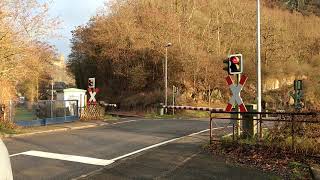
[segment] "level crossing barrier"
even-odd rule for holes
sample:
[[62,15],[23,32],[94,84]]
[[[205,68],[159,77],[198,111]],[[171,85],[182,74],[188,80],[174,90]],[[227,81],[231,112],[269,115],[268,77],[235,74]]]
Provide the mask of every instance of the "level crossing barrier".
[[107,107],[117,108],[117,105],[115,104],[110,104],[103,101],[101,101],[98,103],[102,106]]

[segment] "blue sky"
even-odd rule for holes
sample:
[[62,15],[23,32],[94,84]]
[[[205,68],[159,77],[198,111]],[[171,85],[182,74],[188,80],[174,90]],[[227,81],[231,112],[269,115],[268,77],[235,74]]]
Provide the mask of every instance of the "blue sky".
[[[64,37],[50,40],[50,43],[56,46],[59,54],[63,54],[67,58],[70,52],[70,40],[72,37],[71,31],[75,29],[77,26],[85,24],[89,21],[90,17],[94,16],[99,8],[103,7],[104,3],[109,0],[53,0],[53,3],[51,4],[49,14],[53,17],[59,16],[60,20],[62,20],[61,30],[57,32]],[[40,2],[43,2],[47,0],[37,0]]]

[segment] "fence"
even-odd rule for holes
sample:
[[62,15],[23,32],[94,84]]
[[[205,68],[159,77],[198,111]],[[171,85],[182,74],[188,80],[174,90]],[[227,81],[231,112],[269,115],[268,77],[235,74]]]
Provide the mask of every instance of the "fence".
[[10,121],[20,126],[40,126],[52,124],[57,124],[67,122],[71,122],[79,119],[79,115],[78,100],[67,100],[63,101],[57,100],[52,101],[50,100],[41,100],[43,101],[33,102],[10,101],[5,109],[5,114],[6,114],[5,118]]
[[207,111],[210,115],[210,124],[209,122],[210,130],[210,143],[214,140],[213,135],[213,123],[220,121],[227,121],[224,123],[225,129],[232,129],[224,132],[224,137],[231,137],[231,141],[237,141],[243,139],[247,140],[251,139],[265,146],[284,149],[296,153],[301,153],[312,156],[320,154],[320,112],[246,112],[242,113],[236,112],[226,112],[221,109],[217,109],[201,107],[179,106],[164,106],[164,108],[173,109],[180,109],[202,111]]

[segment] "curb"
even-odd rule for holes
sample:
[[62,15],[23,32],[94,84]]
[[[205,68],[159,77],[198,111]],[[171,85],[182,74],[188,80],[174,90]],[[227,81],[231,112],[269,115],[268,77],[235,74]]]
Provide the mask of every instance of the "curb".
[[30,136],[38,134],[42,134],[55,132],[59,132],[71,130],[75,130],[91,128],[96,127],[102,126],[109,125],[109,123],[103,123],[99,124],[95,124],[83,126],[73,127],[64,127],[57,129],[42,131],[28,133],[18,134],[6,134],[1,136],[0,134],[0,137],[7,138],[21,137]]
[[108,113],[108,115],[120,117],[129,117],[140,118],[144,118],[144,116],[135,115],[131,114],[124,114],[118,113],[120,114],[114,113]]

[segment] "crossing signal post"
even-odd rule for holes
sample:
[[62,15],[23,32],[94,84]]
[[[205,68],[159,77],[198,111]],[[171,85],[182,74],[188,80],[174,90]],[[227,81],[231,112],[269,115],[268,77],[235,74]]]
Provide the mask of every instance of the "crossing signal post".
[[299,111],[300,110],[303,108],[303,101],[302,103],[303,95],[303,84],[302,80],[295,80],[294,83],[294,93],[290,93],[292,97],[294,100],[294,105],[295,109]]
[[97,88],[95,88],[95,78],[89,78],[88,81],[88,92],[90,96],[90,98],[87,103],[89,105],[96,105],[97,101],[95,97],[96,95],[99,91],[99,89]]
[[[236,81],[237,79],[236,85],[239,86],[240,82],[240,77],[243,72],[243,58],[242,54],[232,54],[234,55],[229,55],[227,59],[222,62],[227,65],[224,68],[224,70],[228,72],[229,75],[236,75]],[[236,133],[239,138],[240,134],[240,128],[241,124],[240,120],[237,120],[236,123],[236,130],[235,128],[235,124],[233,124],[233,134],[235,134]],[[240,111],[239,107],[240,106],[236,105],[235,109],[238,113]],[[237,119],[239,119],[241,118],[240,114],[237,114]],[[232,103],[231,110],[233,105]],[[233,135],[233,139],[235,138]],[[229,78],[231,79],[230,76]]]

